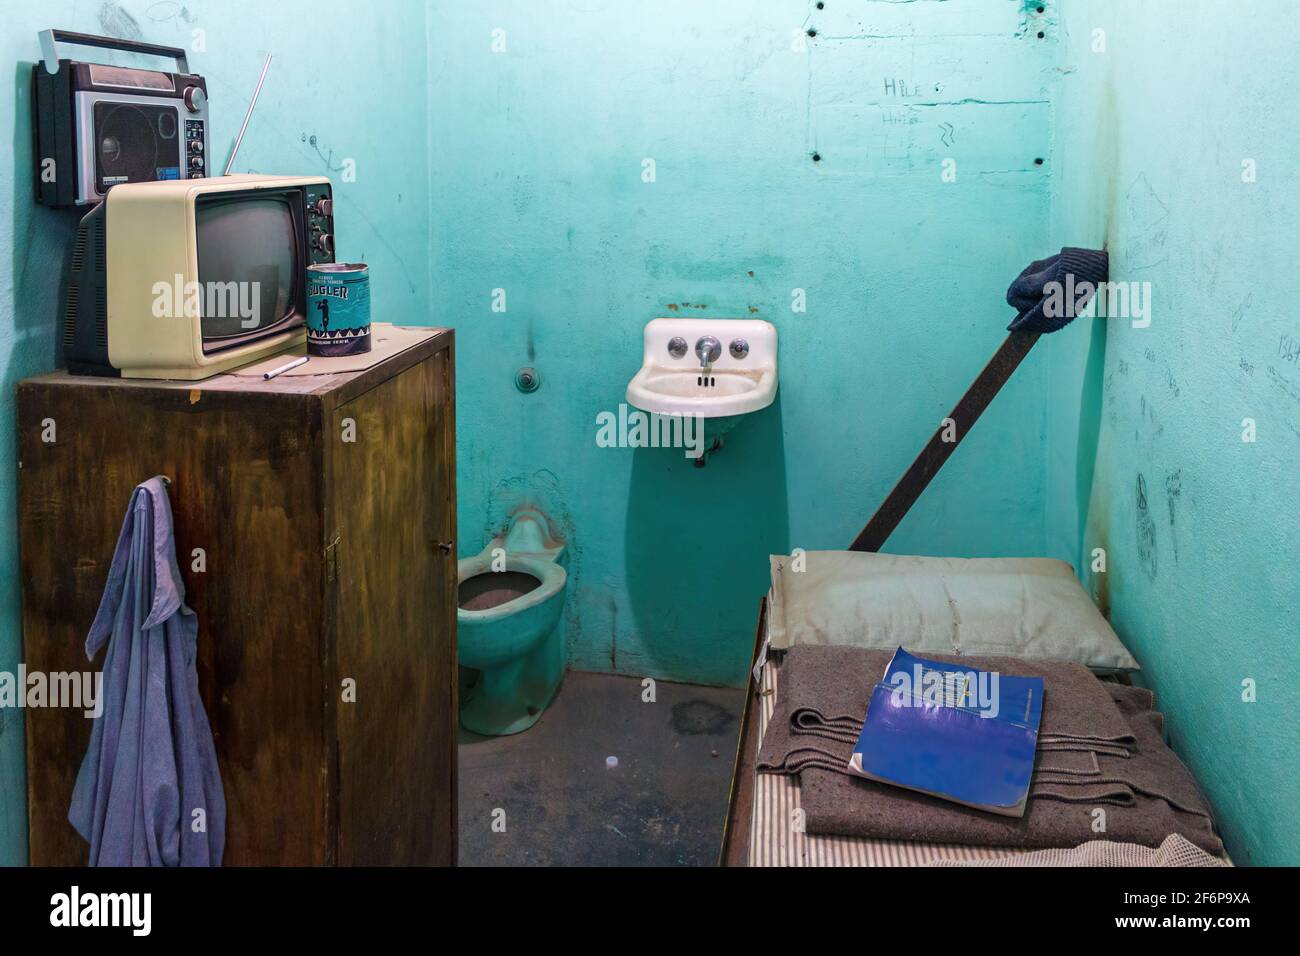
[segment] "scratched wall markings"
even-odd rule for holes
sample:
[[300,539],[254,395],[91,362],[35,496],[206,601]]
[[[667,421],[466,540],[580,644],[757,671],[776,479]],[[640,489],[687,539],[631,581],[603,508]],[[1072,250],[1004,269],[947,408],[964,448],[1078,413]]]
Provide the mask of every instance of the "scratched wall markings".
[[1136,501],[1136,532],[1139,563],[1150,580],[1154,583],[1158,572],[1158,545],[1156,524],[1150,513],[1145,478],[1140,471],[1137,476]]

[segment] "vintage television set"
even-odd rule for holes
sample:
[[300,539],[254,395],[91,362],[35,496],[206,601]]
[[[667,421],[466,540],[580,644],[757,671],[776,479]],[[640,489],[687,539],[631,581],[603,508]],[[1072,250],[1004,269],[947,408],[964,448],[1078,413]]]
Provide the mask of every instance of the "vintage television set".
[[75,374],[191,380],[202,379],[260,359],[305,340],[307,266],[334,260],[333,198],[328,178],[237,175],[227,177],[118,184],[108,191],[104,200],[82,219],[75,242],[64,310],[63,353],[68,370]]

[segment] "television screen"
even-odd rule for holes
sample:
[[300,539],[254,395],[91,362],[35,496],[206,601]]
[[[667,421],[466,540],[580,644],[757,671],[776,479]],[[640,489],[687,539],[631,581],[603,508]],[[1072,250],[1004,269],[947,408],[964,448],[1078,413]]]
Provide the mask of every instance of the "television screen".
[[220,347],[256,335],[292,316],[296,308],[298,284],[303,281],[292,200],[288,195],[268,196],[215,197],[199,201],[196,208],[198,275],[201,299],[202,331],[205,346]]

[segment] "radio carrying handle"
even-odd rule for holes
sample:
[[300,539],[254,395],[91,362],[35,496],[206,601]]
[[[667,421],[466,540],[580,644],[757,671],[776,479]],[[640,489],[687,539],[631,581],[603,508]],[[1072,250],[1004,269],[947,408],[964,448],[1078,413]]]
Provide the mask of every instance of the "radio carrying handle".
[[182,48],[166,46],[139,41],[81,33],[72,31],[50,29],[38,33],[45,70],[51,74],[58,73],[59,59],[56,42],[129,52],[138,54],[173,58],[180,73],[189,73],[186,51]]

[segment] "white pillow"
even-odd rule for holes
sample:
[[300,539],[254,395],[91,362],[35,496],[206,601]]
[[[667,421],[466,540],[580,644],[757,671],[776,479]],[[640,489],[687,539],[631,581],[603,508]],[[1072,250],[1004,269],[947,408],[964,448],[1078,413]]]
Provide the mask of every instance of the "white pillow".
[[942,558],[824,550],[792,556],[772,555],[767,632],[773,648],[782,649],[798,644],[834,644],[890,649],[901,646],[916,654],[940,653],[1078,662],[1100,672],[1137,671],[1139,666],[1085,592],[1067,563],[1043,558]]

